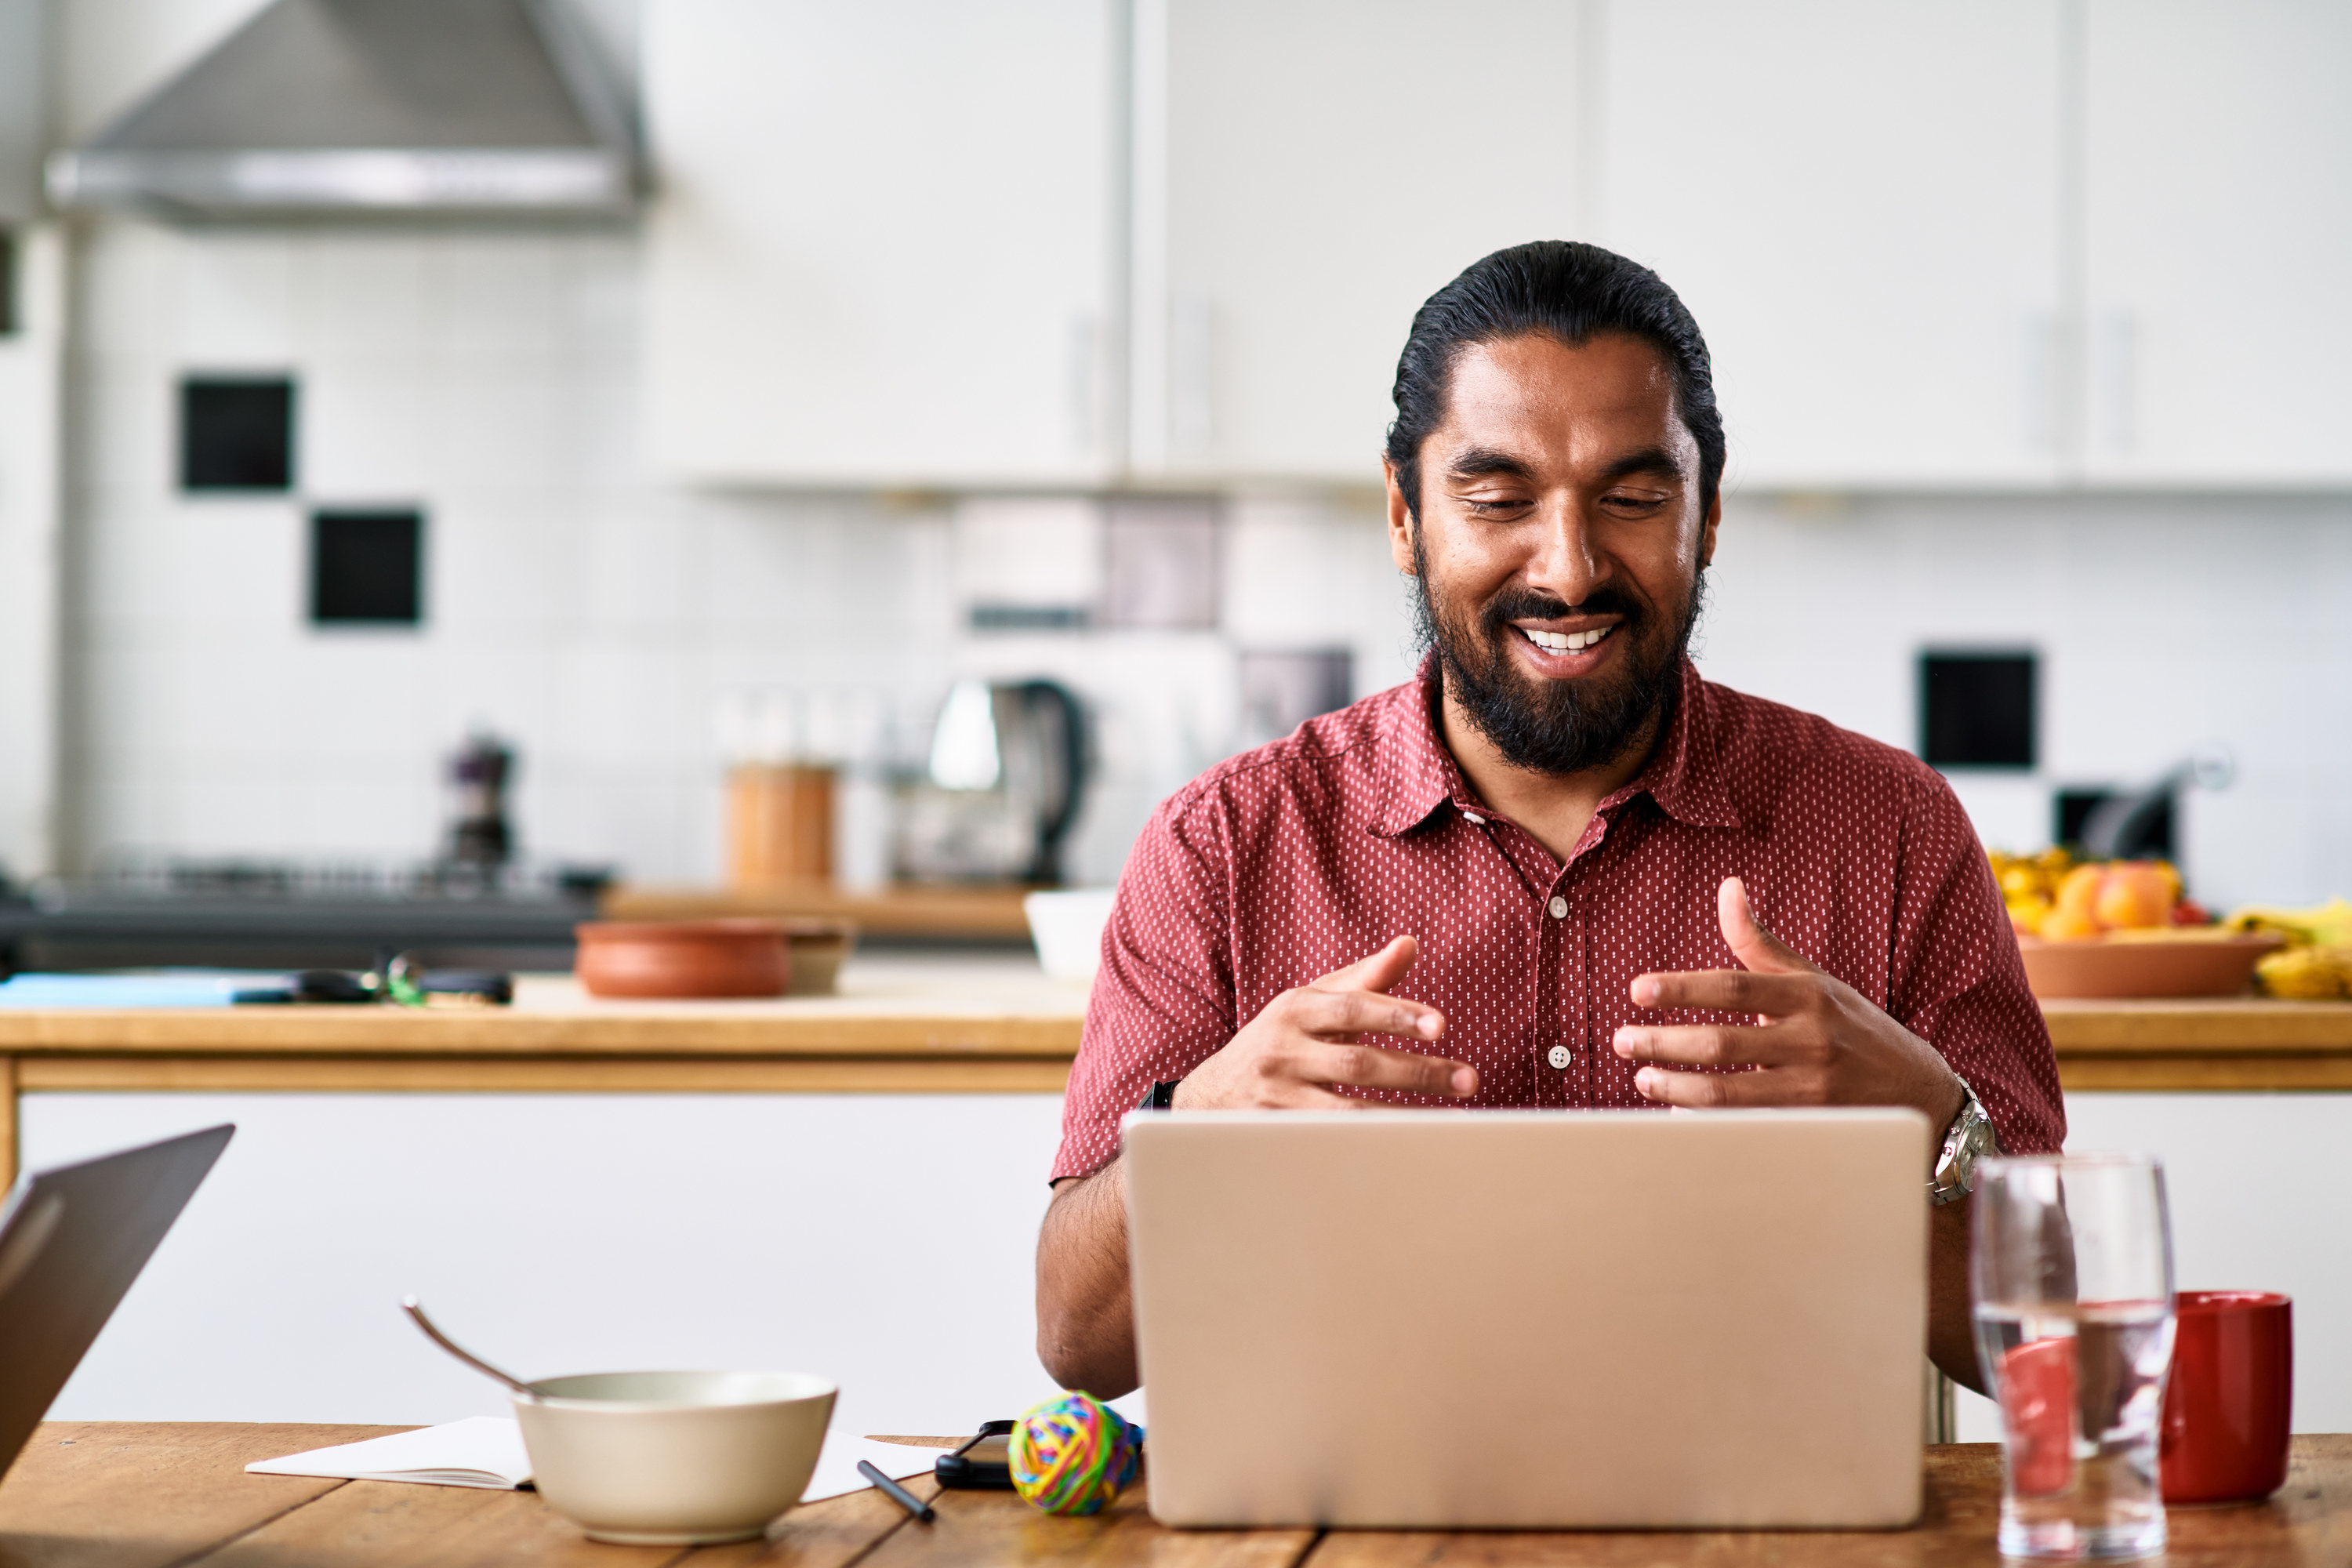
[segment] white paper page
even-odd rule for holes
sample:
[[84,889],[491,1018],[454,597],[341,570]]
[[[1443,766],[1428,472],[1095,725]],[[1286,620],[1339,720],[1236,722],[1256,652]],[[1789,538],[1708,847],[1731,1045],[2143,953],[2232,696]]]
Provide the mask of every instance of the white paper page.
[[[496,1488],[518,1488],[530,1478],[530,1462],[516,1423],[509,1417],[476,1417],[461,1421],[249,1464],[247,1472]],[[944,1449],[883,1443],[835,1432],[829,1433],[802,1501],[813,1501],[866,1489],[870,1485],[856,1468],[865,1458],[896,1480],[928,1474]]]
[[530,1465],[515,1420],[503,1417],[478,1417],[249,1464],[245,1468],[253,1473],[406,1481],[506,1489],[517,1489],[530,1478]]
[[868,1460],[895,1481],[930,1473],[936,1459],[950,1450],[878,1442],[836,1433],[828,1433],[816,1468],[801,1499],[805,1503],[868,1488],[872,1484],[856,1469],[859,1459]]

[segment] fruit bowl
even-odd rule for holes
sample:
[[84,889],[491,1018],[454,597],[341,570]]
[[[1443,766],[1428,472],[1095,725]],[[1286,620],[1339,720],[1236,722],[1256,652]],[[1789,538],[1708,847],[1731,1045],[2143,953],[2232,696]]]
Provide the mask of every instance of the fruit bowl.
[[2217,996],[2236,994],[2247,990],[2257,961],[2285,944],[2277,936],[2110,935],[2058,942],[2023,935],[2018,939],[2031,990],[2039,999]]

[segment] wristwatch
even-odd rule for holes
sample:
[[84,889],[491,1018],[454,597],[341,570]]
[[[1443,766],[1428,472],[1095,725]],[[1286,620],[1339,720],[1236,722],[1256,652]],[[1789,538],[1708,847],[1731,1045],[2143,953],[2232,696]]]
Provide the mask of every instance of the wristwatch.
[[1173,1109],[1173,1095],[1181,1079],[1155,1083],[1135,1108],[1139,1111],[1166,1111]]
[[1961,1078],[1964,1102],[1945,1133],[1939,1156],[1926,1192],[1931,1205],[1942,1206],[1969,1195],[1975,1184],[1976,1164],[1980,1156],[2000,1153],[1996,1130],[1973,1089]]

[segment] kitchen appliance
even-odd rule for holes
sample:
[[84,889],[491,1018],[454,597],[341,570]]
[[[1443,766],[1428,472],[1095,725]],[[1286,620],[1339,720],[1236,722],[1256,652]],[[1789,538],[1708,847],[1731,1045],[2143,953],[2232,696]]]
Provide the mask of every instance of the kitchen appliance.
[[1004,881],[1052,884],[1061,880],[1061,847],[1081,808],[1088,768],[1085,717],[1078,698],[1055,681],[1035,679],[1005,683],[961,682],[950,692],[935,726],[927,773],[902,788],[894,860],[898,876],[918,881]]
[[81,146],[55,153],[47,172],[50,200],[62,209],[127,208],[184,217],[384,215],[625,216],[635,205],[639,155],[623,101],[594,48],[562,0],[275,0],[194,65]]

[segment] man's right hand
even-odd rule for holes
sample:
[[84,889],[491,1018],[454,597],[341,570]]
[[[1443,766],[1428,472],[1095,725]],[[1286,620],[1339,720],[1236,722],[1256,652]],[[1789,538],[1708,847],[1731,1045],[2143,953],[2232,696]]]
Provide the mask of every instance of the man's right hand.
[[1176,1109],[1345,1109],[1364,1107],[1367,1101],[1333,1092],[1335,1087],[1393,1089],[1462,1099],[1475,1094],[1477,1070],[1459,1061],[1356,1043],[1361,1034],[1391,1035],[1419,1043],[1438,1039],[1445,1027],[1442,1014],[1427,1005],[1386,994],[1410,970],[1418,946],[1414,938],[1403,935],[1368,958],[1276,996],[1225,1046],[1186,1076],[1173,1094]]

